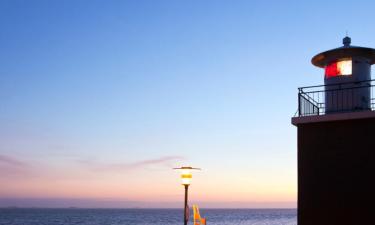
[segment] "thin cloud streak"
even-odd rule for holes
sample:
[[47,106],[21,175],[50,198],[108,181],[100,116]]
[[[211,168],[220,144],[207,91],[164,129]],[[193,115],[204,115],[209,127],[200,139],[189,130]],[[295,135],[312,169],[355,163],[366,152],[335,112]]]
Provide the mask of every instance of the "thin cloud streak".
[[28,166],[28,164],[12,157],[11,157],[4,155],[0,155],[0,164],[3,164],[16,167],[24,167]]
[[11,177],[15,175],[28,175],[30,171],[31,167],[28,163],[24,162],[13,157],[12,157],[5,155],[0,155],[0,176],[3,177]]
[[121,172],[134,170],[143,168],[147,168],[149,166],[162,166],[171,167],[173,162],[184,159],[184,157],[178,156],[167,156],[163,157],[154,159],[143,160],[131,163],[116,163],[108,164],[85,160],[82,160],[78,161],[82,164],[83,164],[96,171],[100,170],[101,171],[121,171]]

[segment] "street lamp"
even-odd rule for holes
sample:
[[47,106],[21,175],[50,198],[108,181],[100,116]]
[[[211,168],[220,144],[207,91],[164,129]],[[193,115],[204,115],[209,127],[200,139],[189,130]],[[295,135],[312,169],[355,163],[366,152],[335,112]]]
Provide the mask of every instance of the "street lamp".
[[192,170],[200,170],[200,168],[196,168],[185,166],[183,166],[179,168],[173,168],[176,170],[180,170],[181,172],[181,181],[183,186],[184,184],[185,191],[184,210],[184,225],[187,225],[188,220],[187,213],[189,209],[188,206],[187,201],[188,203],[188,188],[191,182],[192,178]]

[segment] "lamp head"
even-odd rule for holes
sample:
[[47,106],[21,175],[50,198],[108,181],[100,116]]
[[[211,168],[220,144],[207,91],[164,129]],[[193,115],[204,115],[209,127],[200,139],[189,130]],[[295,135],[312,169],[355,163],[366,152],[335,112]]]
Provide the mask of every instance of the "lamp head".
[[180,170],[181,172],[181,179],[182,185],[187,186],[189,186],[191,184],[192,176],[192,170],[200,170],[200,168],[195,168],[188,166],[183,166],[179,168],[173,168],[176,170]]

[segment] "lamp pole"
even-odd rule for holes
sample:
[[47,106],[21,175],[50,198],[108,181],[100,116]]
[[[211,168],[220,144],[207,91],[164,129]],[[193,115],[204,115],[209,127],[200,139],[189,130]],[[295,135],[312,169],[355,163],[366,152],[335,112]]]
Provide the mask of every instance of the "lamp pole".
[[188,184],[184,184],[185,190],[185,194],[184,209],[184,225],[187,225],[188,221],[188,216],[187,214],[189,209],[188,208],[188,189],[189,185]]
[[181,172],[181,179],[182,185],[183,185],[185,190],[184,201],[184,225],[187,225],[189,220],[188,215],[189,210],[188,205],[188,189],[192,179],[192,170],[200,170],[200,168],[195,168],[188,166],[184,166],[179,168],[173,168],[176,170],[180,170]]

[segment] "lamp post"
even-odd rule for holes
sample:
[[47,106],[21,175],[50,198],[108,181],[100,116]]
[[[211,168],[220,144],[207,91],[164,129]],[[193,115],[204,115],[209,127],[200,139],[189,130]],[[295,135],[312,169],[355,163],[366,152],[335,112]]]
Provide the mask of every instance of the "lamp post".
[[200,168],[196,168],[185,166],[183,166],[179,168],[173,168],[176,170],[180,170],[181,172],[181,179],[182,185],[183,185],[185,190],[184,203],[184,225],[187,225],[188,221],[188,216],[187,214],[189,209],[188,206],[188,189],[192,179],[192,170],[200,170]]

